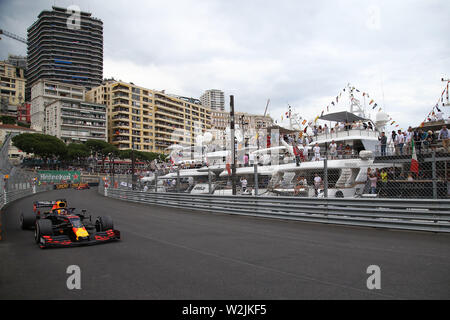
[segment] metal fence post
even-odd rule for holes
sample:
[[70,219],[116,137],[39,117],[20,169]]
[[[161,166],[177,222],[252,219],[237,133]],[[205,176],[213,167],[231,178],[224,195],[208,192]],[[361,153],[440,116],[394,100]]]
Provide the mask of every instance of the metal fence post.
[[154,173],[155,175],[155,194],[157,192],[157,188],[158,176],[157,170],[156,169]]
[[328,198],[328,175],[327,158],[327,154],[325,154],[324,161],[324,197],[327,198]]
[[176,189],[177,193],[181,192],[180,191],[180,169],[178,165],[177,170],[177,174]]
[[212,180],[211,171],[208,166],[208,193],[211,194],[213,193],[212,186]]
[[254,163],[254,186],[255,196],[258,196],[258,167],[257,163]]
[[432,179],[433,195],[433,199],[437,199],[437,189],[436,172],[436,154],[435,150],[433,150],[432,155]]

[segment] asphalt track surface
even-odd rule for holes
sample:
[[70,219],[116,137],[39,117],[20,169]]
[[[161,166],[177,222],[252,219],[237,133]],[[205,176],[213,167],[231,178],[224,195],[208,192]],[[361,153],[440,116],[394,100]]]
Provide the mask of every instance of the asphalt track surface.
[[[106,198],[98,194],[96,189],[86,190],[57,190],[28,197],[12,203],[2,211],[3,239],[0,243],[0,299],[243,299],[450,299],[450,236],[442,234],[396,231],[368,228],[357,228],[198,212],[132,203]],[[33,231],[22,231],[19,226],[20,211],[31,210],[33,200],[53,200],[62,197],[67,198],[70,207],[85,208],[94,216],[111,215],[115,225],[122,233],[122,241],[93,246],[42,250],[34,243]],[[81,290],[68,290],[66,283],[69,276],[66,272],[69,265],[78,265],[81,270]],[[368,290],[366,282],[369,276],[366,269],[371,265],[378,265],[381,271],[381,289]]]

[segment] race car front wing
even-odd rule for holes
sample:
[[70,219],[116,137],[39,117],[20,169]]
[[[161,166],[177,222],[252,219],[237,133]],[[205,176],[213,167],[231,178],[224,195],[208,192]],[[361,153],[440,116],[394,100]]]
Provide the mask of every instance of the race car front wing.
[[64,247],[82,246],[89,245],[93,245],[108,242],[120,240],[120,231],[118,230],[109,229],[109,230],[97,232],[94,234],[89,236],[89,239],[84,239],[76,241],[72,241],[67,235],[43,236],[42,235],[39,241],[39,248]]

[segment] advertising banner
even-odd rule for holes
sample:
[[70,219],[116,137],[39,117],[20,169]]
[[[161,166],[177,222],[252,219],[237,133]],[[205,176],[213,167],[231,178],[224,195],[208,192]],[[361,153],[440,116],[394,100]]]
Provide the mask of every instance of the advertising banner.
[[49,170],[47,171],[38,171],[38,175],[40,183],[41,182],[63,183],[79,183],[81,180],[81,176],[80,171],[59,171]]

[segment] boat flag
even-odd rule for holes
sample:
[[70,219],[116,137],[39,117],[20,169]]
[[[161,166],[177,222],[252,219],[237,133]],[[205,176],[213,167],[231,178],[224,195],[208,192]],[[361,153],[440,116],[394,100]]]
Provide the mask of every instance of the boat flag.
[[[372,108],[375,109],[377,105],[377,104],[376,102]],[[373,100],[372,101],[373,103]]]
[[374,101],[373,98],[369,103],[370,106]]
[[415,148],[414,141],[415,140],[411,139],[412,153],[412,157],[411,162],[410,171],[416,173],[417,176],[418,174],[419,168],[419,164],[417,158],[416,150]]

